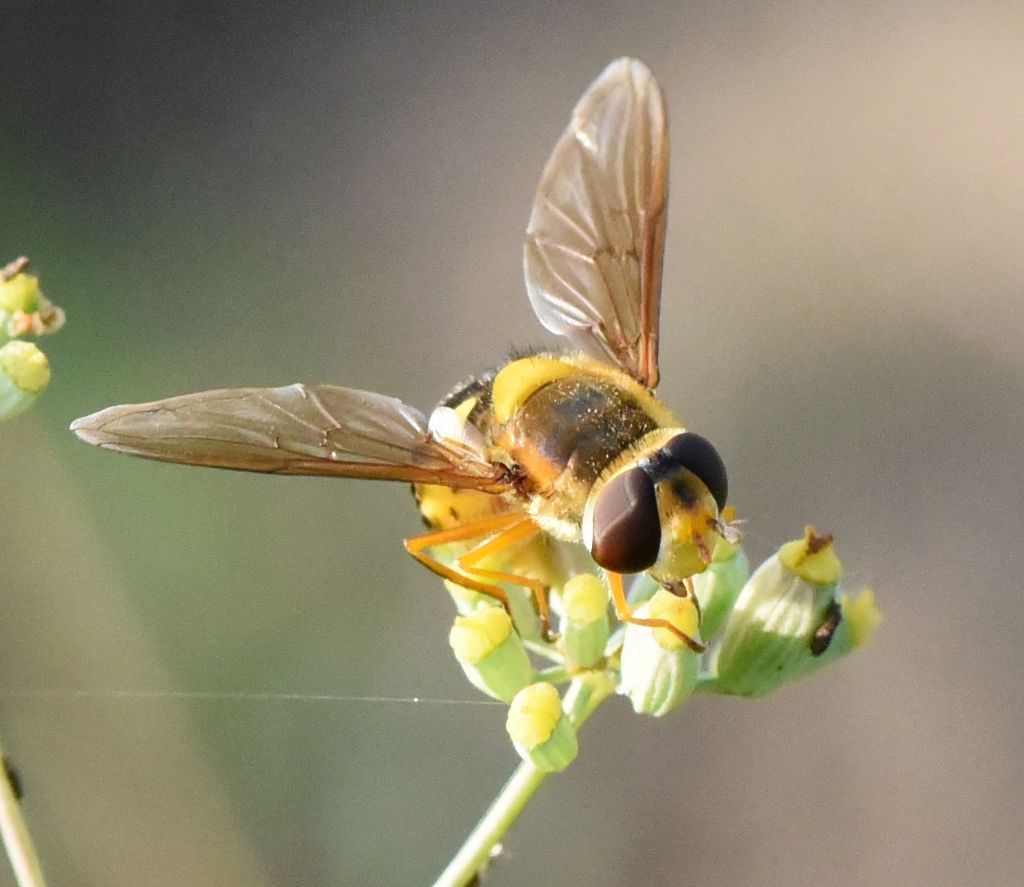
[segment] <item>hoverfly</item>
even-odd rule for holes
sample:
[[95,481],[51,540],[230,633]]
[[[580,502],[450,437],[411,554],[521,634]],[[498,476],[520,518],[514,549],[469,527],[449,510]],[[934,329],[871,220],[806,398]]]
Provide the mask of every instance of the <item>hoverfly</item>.
[[[610,64],[581,97],[543,172],[527,228],[524,257],[526,287],[535,315],[548,330],[565,337],[573,351],[529,354],[456,388],[430,415],[382,394],[329,385],[213,390],[142,404],[114,406],[75,421],[70,428],[83,440],[103,448],[164,461],[281,474],[330,476],[411,482],[430,532],[405,541],[406,549],[432,572],[510,606],[503,583],[529,590],[547,634],[549,583],[515,571],[517,549],[542,537],[582,545],[606,576],[619,620],[670,629],[698,652],[703,646],[663,620],[634,617],[624,591],[623,575],[645,572],[677,594],[693,595],[691,577],[707,568],[717,540],[734,532],[720,516],[727,496],[727,473],[715,448],[702,436],[688,431],[652,393],[658,382],[659,310],[666,215],[669,146],[663,97],[651,72],[638,60],[620,59]],[[461,553],[448,563],[431,552],[454,543]]]

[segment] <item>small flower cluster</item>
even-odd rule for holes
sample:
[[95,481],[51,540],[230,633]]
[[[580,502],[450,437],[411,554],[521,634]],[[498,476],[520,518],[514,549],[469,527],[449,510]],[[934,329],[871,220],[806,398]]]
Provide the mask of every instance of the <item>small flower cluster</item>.
[[[841,587],[842,568],[830,538],[807,528],[803,537],[785,544],[751,574],[741,543],[721,540],[706,571],[693,577],[693,595],[678,596],[644,575],[635,581],[629,595],[634,616],[668,623],[679,631],[631,623],[612,630],[608,589],[595,573],[579,572],[552,593],[552,607],[560,615],[559,634],[554,642],[542,638],[513,594],[512,616],[488,598],[446,583],[460,611],[450,634],[450,645],[469,680],[487,695],[510,704],[506,728],[519,755],[542,771],[553,772],[566,768],[578,754],[577,729],[598,703],[613,692],[627,697],[637,713],[658,716],[668,714],[696,691],[759,697],[868,643],[881,618],[870,589],[850,597]],[[535,669],[530,653],[555,663],[549,669]],[[707,650],[699,654],[678,635],[698,640]],[[559,684],[570,685],[563,697],[556,688]]]
[[34,342],[23,340],[23,336],[39,336],[57,331],[64,323],[64,312],[49,301],[40,289],[38,278],[28,271],[29,259],[22,257],[13,261],[0,270],[0,420],[10,418],[26,410],[48,385],[51,373],[47,358]]

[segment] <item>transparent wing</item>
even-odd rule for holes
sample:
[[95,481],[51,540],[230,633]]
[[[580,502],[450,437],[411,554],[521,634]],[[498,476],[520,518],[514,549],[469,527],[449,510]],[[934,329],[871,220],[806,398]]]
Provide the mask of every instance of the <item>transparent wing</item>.
[[578,101],[569,126],[554,149],[541,178],[527,230],[524,261],[526,284],[535,314],[548,330],[567,337],[574,345],[616,363],[651,390],[658,382],[658,327],[666,210],[669,145],[662,91],[647,67],[633,59],[620,59],[610,64]]
[[440,484],[499,492],[507,488],[504,468],[464,449],[451,447],[431,436],[425,415],[396,399],[379,394],[335,386],[298,384],[285,387],[212,390],[143,404],[114,406],[74,421],[70,428],[84,441],[106,449],[164,461],[270,473],[368,478]]

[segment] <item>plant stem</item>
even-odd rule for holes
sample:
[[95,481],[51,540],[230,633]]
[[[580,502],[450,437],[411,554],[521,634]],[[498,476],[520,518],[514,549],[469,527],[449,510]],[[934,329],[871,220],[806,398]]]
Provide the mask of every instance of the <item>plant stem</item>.
[[[517,768],[459,850],[435,883],[433,887],[466,887],[491,858],[494,849],[520,814],[548,774],[524,760]],[[603,672],[589,672],[575,678],[566,693],[563,702],[563,708],[577,730],[596,709],[614,690],[613,678]]]
[[504,835],[548,774],[525,761],[519,765],[485,814],[470,834],[463,845],[437,880],[434,887],[465,887],[487,862],[493,849]]
[[[15,796],[14,791],[5,770],[0,775],[0,832],[19,887],[45,887],[45,882],[41,867],[22,813],[20,802]],[[3,759],[2,750],[0,750],[0,763]]]

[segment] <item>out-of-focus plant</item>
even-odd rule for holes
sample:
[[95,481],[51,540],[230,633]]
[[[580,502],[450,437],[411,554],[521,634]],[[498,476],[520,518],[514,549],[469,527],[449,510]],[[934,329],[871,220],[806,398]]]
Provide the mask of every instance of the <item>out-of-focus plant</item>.
[[29,337],[38,337],[60,330],[65,320],[64,312],[47,298],[40,287],[38,278],[28,270],[29,260],[21,256],[0,270],[0,420],[12,418],[29,408],[49,383],[51,372],[46,355]]
[[[51,373],[48,360],[42,350],[27,337],[37,337],[57,331],[64,323],[64,312],[48,300],[40,288],[38,278],[28,270],[29,260],[21,256],[0,269],[0,421],[14,417],[29,408],[49,383]],[[44,876],[21,809],[21,783],[0,750],[3,770],[0,774],[0,830],[8,858],[20,887],[45,887]]]

